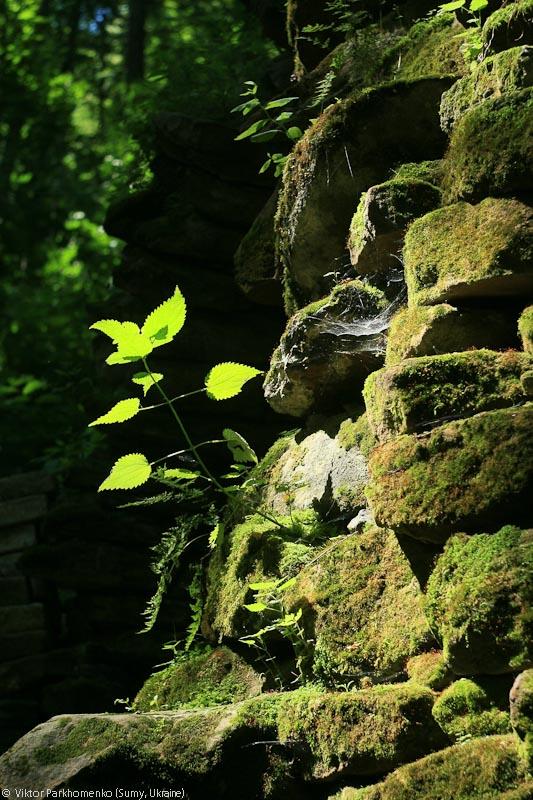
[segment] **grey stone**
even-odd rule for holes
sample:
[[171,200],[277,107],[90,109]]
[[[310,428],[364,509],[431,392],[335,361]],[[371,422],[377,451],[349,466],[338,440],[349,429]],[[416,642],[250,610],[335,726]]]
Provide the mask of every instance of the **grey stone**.
[[0,528],[34,520],[43,517],[46,512],[47,504],[47,500],[45,495],[32,495],[24,497],[10,500],[0,503]]
[[20,551],[36,543],[36,531],[33,525],[24,524],[18,526],[0,529],[0,554],[3,554]]

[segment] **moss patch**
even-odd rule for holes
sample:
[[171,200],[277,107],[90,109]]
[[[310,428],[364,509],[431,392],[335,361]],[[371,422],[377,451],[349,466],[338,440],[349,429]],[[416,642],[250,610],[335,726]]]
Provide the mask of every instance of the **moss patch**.
[[517,789],[527,781],[524,766],[518,754],[513,736],[492,736],[453,746],[396,770],[381,783],[363,790],[357,800],[427,800],[432,797],[441,800],[502,800],[507,797],[506,790]]
[[465,351],[474,348],[505,349],[517,347],[517,336],[509,314],[496,308],[480,309],[464,308],[460,310],[449,304],[439,304],[430,306],[416,306],[400,309],[392,319],[388,332],[385,362],[386,366],[396,365],[404,359],[423,356]]
[[464,31],[459,27],[454,26],[454,14],[441,14],[428,20],[422,20],[414,24],[403,38],[391,48],[385,59],[385,63],[389,68],[391,76],[402,79],[413,79],[430,76],[463,75],[467,71],[468,66],[461,49],[465,39]]
[[529,191],[532,183],[533,99],[532,89],[524,89],[499,98],[489,99],[464,114],[455,126],[445,161],[444,189],[446,202],[451,203],[461,199],[475,201],[490,195],[497,196]]
[[443,160],[426,161],[405,163],[394,170],[393,178],[399,180],[417,180],[427,182],[439,188],[443,178]]
[[462,679],[455,682],[442,693],[433,707],[433,716],[445,733],[453,739],[460,739],[466,736],[483,736],[510,733],[509,713],[497,707],[482,686],[470,679]]
[[433,651],[414,656],[408,660],[406,667],[406,671],[409,679],[416,683],[437,691],[441,690],[447,686],[452,680],[453,676],[442,651]]
[[493,13],[486,21],[483,27],[482,34],[485,48],[492,52],[497,52],[511,48],[515,45],[533,45],[533,28],[532,24],[533,12],[533,0],[520,0],[507,4]]
[[531,649],[533,619],[531,613],[532,604],[533,532],[509,526],[494,534],[480,534],[469,537],[463,534],[452,537],[445,548],[428,583],[426,598],[426,611],[431,626],[442,639],[445,655],[455,673],[462,675],[481,673],[496,674],[520,669],[529,664],[533,656]]
[[511,724],[520,741],[519,749],[531,773],[533,769],[533,669],[528,669],[519,675],[514,682],[510,693],[511,715]]
[[442,128],[449,133],[457,121],[466,111],[491,97],[497,97],[530,86],[533,80],[533,53],[529,47],[519,46],[485,59],[468,75],[459,80],[448,90],[443,94],[440,111]]
[[518,329],[522,342],[524,350],[529,353],[533,353],[533,306],[528,306],[523,312],[518,321]]
[[436,210],[415,221],[407,232],[404,250],[405,273],[410,306],[437,303],[456,298],[481,297],[505,294],[520,296],[533,284],[531,265],[533,254],[533,213],[528,206],[515,200],[489,198],[474,206],[466,203],[460,203]]
[[366,402],[368,419],[374,433],[379,440],[384,441],[400,433],[421,431],[439,421],[457,417],[466,417],[487,410],[521,404],[528,399],[521,383],[521,374],[533,365],[529,357],[514,351],[499,353],[487,350],[480,350],[452,354],[409,359],[399,365],[374,372],[366,380],[363,394]]
[[453,531],[483,529],[494,530],[506,522],[520,523],[527,518],[531,508],[531,482],[533,466],[533,445],[531,434],[533,419],[533,404],[529,403],[516,409],[506,409],[481,413],[469,419],[456,421],[440,426],[426,435],[403,435],[374,449],[369,459],[370,479],[367,494],[377,523],[426,541],[444,542]]
[[372,449],[377,443],[377,441],[372,431],[368,422],[367,414],[363,414],[354,420],[350,419],[344,420],[340,426],[337,438],[341,447],[348,451],[354,448],[359,448],[364,455],[368,457]]
[[364,532],[339,539],[325,546],[310,565],[301,570],[293,587],[287,591],[286,602],[290,610],[303,609],[302,621],[307,637],[315,641],[311,671],[331,686],[373,674],[376,678],[401,674],[408,658],[419,652],[432,641],[422,610],[422,597],[418,584],[393,533],[368,526]]
[[200,654],[193,654],[159,672],[154,674],[148,679],[135,698],[134,709],[140,711],[175,710],[179,708],[187,708],[211,706],[235,702],[260,693],[263,679],[239,657],[227,648],[223,647]]

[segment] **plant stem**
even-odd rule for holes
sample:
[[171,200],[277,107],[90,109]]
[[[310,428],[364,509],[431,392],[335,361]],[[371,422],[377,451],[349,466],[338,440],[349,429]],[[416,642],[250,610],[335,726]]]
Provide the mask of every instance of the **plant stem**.
[[[185,440],[196,459],[199,465],[204,472],[206,476],[220,491],[224,492],[224,488],[219,482],[211,473],[198,452],[196,447],[192,441],[180,417],[176,411],[172,402],[158,382],[154,381],[156,387],[168,406],[173,416],[176,421]],[[143,364],[146,370],[153,380],[153,376],[145,358],[142,358]]]

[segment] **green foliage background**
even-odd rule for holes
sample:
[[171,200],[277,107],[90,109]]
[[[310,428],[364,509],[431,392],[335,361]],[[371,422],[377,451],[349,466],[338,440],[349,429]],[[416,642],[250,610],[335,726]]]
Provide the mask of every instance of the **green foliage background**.
[[146,69],[143,82],[127,83],[124,53],[130,2],[82,0],[5,0],[0,5],[0,69],[2,85],[0,104],[0,262],[2,270],[0,293],[0,474],[40,467],[63,473],[94,449],[101,433],[86,429],[87,411],[96,393],[89,323],[112,298],[113,273],[119,263],[120,243],[104,234],[102,223],[110,201],[150,182],[150,119],[154,112],[169,110],[210,118],[223,118],[237,101],[243,78],[258,78],[275,49],[261,34],[257,20],[239,0],[147,0]]

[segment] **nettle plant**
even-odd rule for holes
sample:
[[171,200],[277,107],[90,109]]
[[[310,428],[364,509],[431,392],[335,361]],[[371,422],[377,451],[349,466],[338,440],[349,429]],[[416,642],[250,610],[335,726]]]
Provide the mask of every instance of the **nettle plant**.
[[462,9],[467,13],[468,17],[467,22],[470,27],[467,37],[462,49],[467,60],[474,63],[471,65],[474,66],[476,61],[481,57],[483,50],[483,46],[481,34],[481,20],[479,12],[488,6],[488,0],[453,0],[439,5],[438,13],[448,13],[458,11]]
[[[245,90],[240,95],[248,99],[231,110],[231,113],[241,113],[244,118],[253,112],[258,118],[246,129],[236,137],[234,141],[240,141],[248,139],[255,143],[267,143],[281,134],[293,143],[302,137],[303,133],[300,127],[294,124],[295,110],[288,107],[300,98],[295,96],[278,98],[265,103],[258,98],[258,85],[252,81],[244,81]],[[268,157],[259,170],[260,175],[273,166],[275,177],[280,177],[288,156],[278,153],[268,153]]]
[[[144,398],[153,386],[160,395],[163,402],[143,407],[140,397],[129,397],[118,402],[106,413],[90,423],[89,427],[124,422],[145,411],[167,406],[174,419],[187,446],[183,449],[169,454],[151,463],[144,454],[136,452],[125,455],[118,459],[97,491],[133,489],[140,486],[153,477],[182,482],[206,481],[222,493],[228,494],[234,487],[223,485],[209,470],[199,452],[200,447],[225,441],[236,461],[229,477],[234,478],[250,464],[257,464],[257,456],[242,436],[231,429],[223,429],[223,440],[212,440],[195,445],[174,405],[178,400],[204,391],[211,400],[219,401],[237,396],[248,381],[263,373],[254,367],[234,362],[226,362],[215,365],[206,376],[204,388],[170,398],[161,384],[165,375],[151,370],[147,358],[156,349],[171,342],[183,327],[186,317],[186,301],[177,286],[173,295],[148,315],[141,327],[130,321],[119,322],[113,319],[100,320],[91,325],[91,329],[100,331],[111,339],[117,349],[106,358],[107,365],[127,365],[140,361],[144,369],[133,375],[132,382],[142,390]],[[157,467],[163,462],[188,454],[194,458],[197,469]]]

